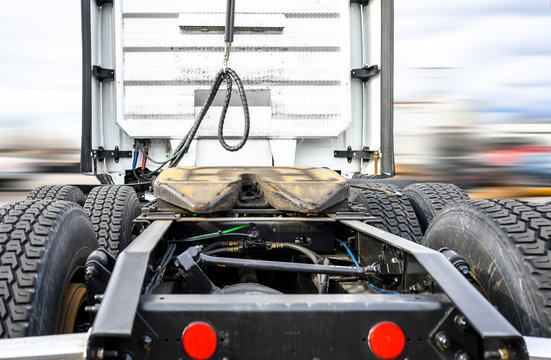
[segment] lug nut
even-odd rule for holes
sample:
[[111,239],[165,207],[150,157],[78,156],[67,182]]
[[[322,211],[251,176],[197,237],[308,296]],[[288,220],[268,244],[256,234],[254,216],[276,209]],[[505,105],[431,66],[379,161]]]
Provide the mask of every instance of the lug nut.
[[435,337],[436,343],[442,350],[448,349],[451,345],[451,341],[449,337],[443,332],[439,332]]

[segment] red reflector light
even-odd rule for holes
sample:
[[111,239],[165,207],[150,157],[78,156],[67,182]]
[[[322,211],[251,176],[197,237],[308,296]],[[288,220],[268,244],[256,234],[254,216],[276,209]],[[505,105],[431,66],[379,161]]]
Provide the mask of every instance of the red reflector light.
[[207,359],[213,355],[216,350],[218,341],[216,333],[210,325],[202,322],[196,322],[187,326],[184,330],[182,337],[182,345],[187,354],[194,359],[203,360]]
[[405,346],[405,337],[403,331],[396,324],[389,322],[383,322],[376,325],[370,330],[368,338],[369,338],[369,344],[371,349],[375,355],[382,359],[393,359],[399,356],[402,352]]

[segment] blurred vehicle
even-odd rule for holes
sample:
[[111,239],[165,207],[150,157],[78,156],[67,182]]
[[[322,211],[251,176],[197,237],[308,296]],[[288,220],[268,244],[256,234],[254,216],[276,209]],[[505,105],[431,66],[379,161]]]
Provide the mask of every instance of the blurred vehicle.
[[[546,187],[551,185],[551,151],[551,123],[534,121],[534,119],[516,119],[508,123],[485,123],[480,113],[475,112],[473,103],[466,101],[455,101],[445,98],[434,97],[406,103],[402,102],[396,103],[396,132],[395,137],[397,166],[410,175],[428,180],[452,182],[466,188],[497,186],[519,186]],[[419,118],[424,119],[420,124]]]
[[492,173],[494,178],[507,179],[507,182],[519,185],[547,186],[551,185],[551,146],[525,145],[512,145],[486,151],[481,153],[478,159],[481,167]]

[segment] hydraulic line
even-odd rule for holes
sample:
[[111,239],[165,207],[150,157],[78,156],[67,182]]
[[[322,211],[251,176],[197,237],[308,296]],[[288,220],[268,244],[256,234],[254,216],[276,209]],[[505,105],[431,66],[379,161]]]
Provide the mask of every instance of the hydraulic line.
[[282,244],[282,248],[291,249],[295,250],[302,253],[308,257],[314,264],[318,264],[321,258],[319,255],[312,251],[302,246],[296,244],[283,242]]
[[210,244],[203,249],[203,252],[208,252],[213,249],[223,247],[229,247],[242,246],[242,242],[232,241],[219,241]]
[[[315,264],[320,263],[321,256],[310,250],[300,245],[284,242],[265,242],[266,247],[265,250],[284,249],[291,249],[300,252],[305,255]],[[206,252],[212,249],[220,247],[229,247],[241,245],[245,242],[241,241],[237,242],[235,241],[219,241],[211,244],[204,248],[203,251]],[[247,247],[245,244],[244,246],[245,250]],[[248,236],[248,233],[243,235]],[[225,235],[231,235],[230,233]],[[215,235],[218,236],[218,234]]]
[[[188,151],[191,144],[203,119],[211,106],[220,86],[222,81],[226,81],[227,85],[226,97],[223,105],[218,127],[218,138],[223,148],[229,151],[238,151],[244,146],[248,139],[250,123],[250,117],[247,99],[243,85],[240,78],[234,70],[228,68],[226,69],[221,69],[216,76],[207,98],[198,116],[187,135],[176,148],[177,157],[171,161],[170,167],[174,167]],[[232,78],[235,82],[239,92],[243,109],[245,122],[243,136],[241,140],[237,145],[233,146],[228,145],[224,139],[223,130],[226,115],[231,98],[232,90]]]
[[[250,125],[250,117],[248,103],[243,85],[241,80],[235,71],[227,66],[230,54],[234,31],[235,7],[235,0],[228,0],[226,10],[225,41],[224,52],[223,67],[216,75],[208,96],[197,118],[187,134],[178,145],[170,158],[164,161],[155,161],[151,159],[138,141],[138,147],[144,158],[160,165],[158,168],[144,175],[145,177],[152,176],[158,173],[166,164],[170,163],[168,167],[173,167],[177,165],[188,151],[191,144],[219,89],[224,80],[227,85],[226,94],[222,109],[218,126],[218,138],[221,145],[225,150],[232,152],[240,150],[248,140]],[[240,142],[234,146],[229,145],[224,138],[224,127],[227,111],[231,100],[232,92],[232,86],[235,81],[238,90],[244,114],[244,126],[243,135]]]
[[204,252],[205,255],[214,255],[224,253],[224,254],[231,253],[235,253],[240,252],[244,249],[240,246],[234,246],[232,247],[225,247],[217,248],[207,251],[209,252]]
[[[226,95],[221,114],[218,126],[218,138],[220,143],[225,150],[233,152],[241,149],[248,140],[250,123],[250,118],[248,104],[244,88],[240,78],[235,71],[227,66],[230,54],[234,31],[235,7],[235,0],[228,0],[226,10],[225,41],[223,67],[216,76],[208,97],[200,112],[198,117],[192,126],[186,137],[182,140],[175,150],[176,156],[170,164],[170,168],[176,166],[189,149],[190,145],[193,140],[202,121],[209,109],[223,80],[227,85]],[[235,81],[240,97],[244,114],[244,130],[242,139],[237,145],[231,146],[226,143],[223,133],[224,124],[232,93],[232,82]]]

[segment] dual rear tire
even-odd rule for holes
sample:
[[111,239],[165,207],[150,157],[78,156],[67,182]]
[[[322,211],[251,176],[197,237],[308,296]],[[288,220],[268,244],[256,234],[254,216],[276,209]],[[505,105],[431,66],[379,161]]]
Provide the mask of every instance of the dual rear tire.
[[[80,206],[72,202],[57,200],[25,200],[0,207],[0,338],[56,334],[60,329],[60,320],[64,311],[62,305],[66,290],[73,284],[83,284],[84,280],[83,268],[88,255],[97,248],[98,243],[90,221]],[[71,324],[64,322],[64,329],[71,332],[75,330],[76,323]]]
[[[392,233],[414,241],[420,241],[424,245],[436,250],[446,247],[455,251],[464,258],[471,268],[471,273],[484,296],[524,335],[551,337],[551,204],[537,204],[514,200],[471,200],[463,190],[453,184],[427,183],[414,183],[401,190],[388,184],[365,184],[375,190],[351,188],[351,200],[364,205],[371,214],[384,219],[377,226]],[[410,207],[414,210],[418,226],[409,214]],[[417,235],[417,227],[425,236]],[[390,193],[376,191],[381,189],[390,191]],[[402,193],[406,198],[399,198]]]
[[422,244],[436,250],[447,247],[459,253],[470,266],[472,274],[483,294],[523,335],[551,337],[551,205],[535,204],[517,200],[472,200],[449,206],[434,218],[427,230]]
[[70,186],[44,186],[36,189],[30,193],[28,199],[0,207],[0,338],[46,335],[85,331],[90,325],[88,316],[84,311],[87,301],[86,288],[84,278],[84,266],[89,253],[102,246],[115,257],[131,240],[132,221],[140,212],[140,205],[134,189],[124,186],[102,186],[93,189],[85,203],[81,189]]

